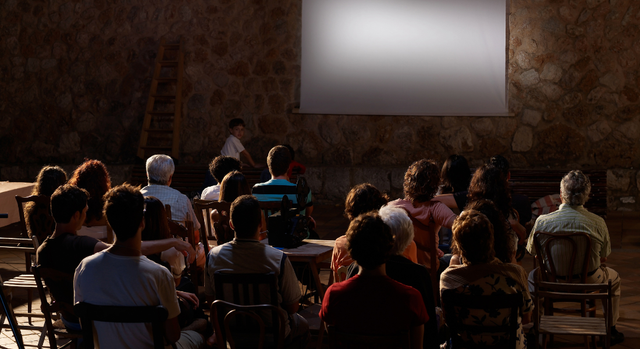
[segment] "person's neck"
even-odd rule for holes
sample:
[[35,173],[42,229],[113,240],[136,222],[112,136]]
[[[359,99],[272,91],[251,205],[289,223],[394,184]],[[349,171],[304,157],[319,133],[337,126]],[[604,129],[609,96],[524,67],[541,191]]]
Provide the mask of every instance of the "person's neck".
[[365,276],[386,276],[386,265],[384,262],[383,264],[371,269],[360,266],[358,275]]
[[142,256],[141,249],[141,243],[140,239],[135,239],[137,238],[133,237],[125,241],[120,241],[116,239],[115,243],[107,251],[113,254],[123,256]]
[[272,180],[280,179],[289,181],[289,176],[286,174],[282,174],[284,175],[276,176],[272,176]]
[[54,231],[51,236],[51,238],[55,238],[64,234],[68,233],[73,235],[77,235],[77,225],[76,221],[71,223],[60,223],[56,224],[56,227]]

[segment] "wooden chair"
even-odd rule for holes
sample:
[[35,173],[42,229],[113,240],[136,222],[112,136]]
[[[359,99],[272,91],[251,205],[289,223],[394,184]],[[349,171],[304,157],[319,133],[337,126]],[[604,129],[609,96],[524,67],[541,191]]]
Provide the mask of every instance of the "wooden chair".
[[151,323],[152,327],[153,339],[155,349],[164,349],[164,324],[168,316],[168,312],[163,306],[120,306],[96,305],[84,302],[79,302],[74,307],[74,311],[80,318],[82,327],[83,341],[83,345],[85,349],[94,349],[93,326],[93,321],[121,323]]
[[[587,336],[600,336],[603,338],[604,348],[609,348],[611,341],[611,327],[613,323],[612,298],[611,300],[612,292],[611,280],[606,284],[557,283],[541,281],[536,282],[535,287],[535,308],[541,307],[541,298],[561,301],[566,300],[570,301],[581,300],[602,300],[604,304],[604,318],[587,317],[567,316],[541,315],[538,311],[534,311],[534,330],[537,336],[543,334],[543,348],[546,349],[547,345],[546,335],[551,334],[576,335]],[[589,342],[585,340],[585,347],[589,349]]]
[[[214,237],[217,241],[217,245],[220,245],[226,242],[231,241],[234,237],[234,233],[229,224],[229,215],[231,203],[206,200],[194,199],[195,212],[201,227],[207,237]],[[210,215],[213,210],[217,210],[220,214],[220,219],[218,222],[211,224]],[[226,211],[226,215],[221,213]]]
[[[214,273],[214,283],[216,299],[225,301],[244,306],[269,305],[275,307],[277,311],[262,312],[260,316],[272,335],[271,346],[279,348],[283,348],[284,338],[284,329],[281,323],[281,316],[285,316],[278,304],[277,279],[274,272],[263,274],[233,274],[218,271]],[[212,318],[212,322],[217,321],[219,324],[224,323],[226,328],[227,326],[225,318],[231,310],[220,309],[223,305],[216,305],[216,314],[217,318]],[[226,342],[230,340],[226,330],[215,333],[221,333],[222,338],[218,337],[218,342],[221,349],[226,347]],[[237,335],[242,335],[242,331],[234,331]],[[237,324],[240,328],[242,324]]]
[[32,306],[33,292],[37,291],[37,287],[34,276],[31,270],[32,256],[35,257],[38,246],[34,245],[34,241],[30,238],[16,238],[0,237],[0,250],[18,252],[24,252],[25,256],[25,263],[29,263],[25,273],[19,275],[4,282],[4,286],[13,289],[23,289],[27,291],[27,313],[15,313],[15,316],[24,316],[28,318],[30,323],[32,317],[42,317],[43,315],[38,312],[33,312]]
[[[82,337],[82,333],[67,330],[64,326],[61,321],[53,322],[54,317],[59,319],[59,316],[54,316],[54,313],[58,313],[63,310],[73,313],[73,306],[69,303],[53,300],[53,296],[51,296],[52,301],[50,302],[47,297],[45,288],[42,281],[45,280],[45,283],[54,283],[58,284],[63,283],[68,283],[72,288],[73,282],[73,275],[65,273],[49,268],[45,268],[35,265],[32,269],[34,273],[37,286],[41,302],[41,309],[44,315],[45,321],[45,325],[50,344],[50,348],[63,348],[70,347],[71,349],[76,348],[77,340]],[[58,347],[57,342],[57,338],[69,340],[65,345]]]
[[329,347],[333,349],[406,349],[411,348],[410,343],[410,336],[408,330],[394,335],[362,335],[346,333],[337,331],[334,326],[328,326],[329,340]]
[[[248,305],[239,305],[221,300],[217,300],[212,303],[210,315],[210,320],[214,327],[215,333],[224,334],[222,337],[218,337],[218,347],[221,349],[226,349],[228,344],[231,349],[242,347],[263,349],[267,343],[271,343],[273,348],[284,348],[285,331],[287,320],[280,308],[270,304]],[[277,316],[278,322],[277,326],[267,326],[261,315],[265,313],[271,314],[272,318]],[[237,332],[238,323],[242,323],[242,333]],[[255,331],[248,331],[257,325],[258,329],[258,335],[256,336]],[[251,343],[244,343],[247,339],[251,339]],[[252,321],[254,326],[251,326]]]
[[[171,209],[170,205],[165,205],[165,209],[167,214],[170,234],[177,238],[180,238],[191,244],[192,247],[197,254],[198,246],[195,242],[195,231],[193,222],[188,220],[183,223],[185,224],[171,220]],[[187,269],[190,276],[191,280],[196,286],[200,286],[204,285],[204,271],[198,267],[195,259],[193,263],[189,263]]]
[[[523,296],[521,292],[513,294],[495,294],[478,296],[458,293],[454,290],[444,290],[442,294],[442,303],[445,317],[445,321],[451,332],[452,348],[515,348],[518,337],[518,320],[520,308],[523,304]],[[483,310],[488,313],[499,310],[508,312],[508,321],[500,325],[477,324],[472,318],[462,318],[463,313],[469,314],[469,310]],[[487,343],[477,343],[470,340],[473,335],[485,335],[486,337],[499,338],[493,346]]]
[[[11,305],[12,295],[10,292],[6,293],[3,286],[2,278],[0,276],[0,301],[2,308],[2,314],[0,317],[0,326],[3,328],[7,326],[12,330],[16,343],[19,349],[25,349],[24,344],[20,329],[21,327],[18,323],[15,316],[13,309]],[[4,326],[4,321],[6,319],[8,320],[8,324]]]

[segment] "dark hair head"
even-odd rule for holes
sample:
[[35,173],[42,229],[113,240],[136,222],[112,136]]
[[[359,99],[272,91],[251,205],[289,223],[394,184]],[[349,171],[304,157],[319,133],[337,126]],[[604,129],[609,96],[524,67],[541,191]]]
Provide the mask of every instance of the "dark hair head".
[[89,197],[89,193],[85,190],[74,185],[64,184],[56,189],[51,196],[50,202],[52,215],[57,224],[69,223],[71,219],[76,212],[82,212],[87,205],[87,201]]
[[493,166],[499,169],[503,172],[505,176],[508,176],[510,170],[510,166],[508,160],[504,157],[500,155],[497,155],[490,158],[489,163]]
[[[485,215],[491,223],[493,227],[494,245],[495,257],[506,263],[511,262],[511,257],[515,252],[511,234],[507,234],[511,229],[507,220],[504,216],[498,209],[492,201],[488,200],[480,200],[469,204],[466,208],[466,210],[475,210]],[[458,253],[456,250],[454,253]]]
[[284,146],[289,150],[291,157],[292,162],[295,158],[295,152],[293,148],[293,147],[288,144],[287,144],[282,145]]
[[387,195],[382,193],[370,183],[364,183],[354,186],[349,192],[345,201],[345,206],[344,215],[351,221],[361,214],[380,209],[383,205],[387,204],[389,199]]
[[246,180],[245,176],[241,173],[237,171],[232,171],[225,176],[221,182],[219,200],[221,202],[232,202],[238,197],[242,195],[247,195],[251,194],[251,191]]
[[104,213],[118,240],[122,242],[127,240],[135,236],[144,217],[144,207],[145,203],[144,198],[139,189],[127,183],[121,185],[111,189],[105,196]]
[[267,159],[267,164],[269,168],[271,175],[275,177],[283,175],[287,173],[289,166],[291,162],[291,155],[288,149],[285,146],[279,145],[272,148],[269,152]]
[[360,215],[351,222],[346,234],[348,245],[348,250],[352,258],[362,267],[366,269],[373,269],[384,263],[389,256],[394,242],[390,229],[375,211]]
[[214,158],[209,165],[209,171],[219,184],[223,179],[229,172],[234,171],[241,171],[241,164],[239,160],[235,158],[228,156],[219,156]]
[[234,228],[235,232],[237,238],[253,238],[255,235],[261,223],[262,213],[258,200],[253,195],[242,195],[235,199],[231,205],[230,210],[230,220]]
[[34,195],[42,195],[51,196],[56,189],[67,181],[67,175],[65,171],[60,167],[56,166],[44,166],[40,171],[36,178],[36,183],[31,194]]
[[460,155],[455,154],[448,157],[441,170],[440,175],[442,189],[442,193],[452,193],[466,191],[469,185],[471,177],[471,173],[466,158]]
[[472,203],[476,201],[484,199],[491,200],[505,217],[508,219],[512,212],[511,199],[507,178],[504,172],[498,168],[490,165],[485,164],[476,170],[475,174],[472,178],[468,193],[468,203]]
[[165,239],[171,237],[170,230],[168,223],[168,220],[164,205],[160,200],[152,196],[144,197],[145,209],[144,213],[145,227],[142,232],[142,241],[148,241]]
[[100,220],[103,214],[104,194],[108,192],[111,187],[111,182],[109,174],[105,165],[98,160],[91,160],[87,159],[84,163],[79,166],[74,172],[68,184],[75,185],[88,191],[90,195],[87,214],[85,223],[94,220]]
[[422,159],[417,161],[410,165],[404,176],[404,189],[405,197],[412,202],[425,202],[431,200],[437,191],[440,179],[439,177],[438,164],[433,160]]
[[239,118],[235,118],[231,120],[230,120],[229,124],[229,128],[232,129],[237,126],[242,125],[240,126],[245,126],[243,119]]
[[494,247],[493,226],[487,217],[483,214],[475,210],[464,210],[454,222],[452,227],[453,233],[453,247],[460,255],[462,260],[468,264],[481,264],[491,262],[494,258]]

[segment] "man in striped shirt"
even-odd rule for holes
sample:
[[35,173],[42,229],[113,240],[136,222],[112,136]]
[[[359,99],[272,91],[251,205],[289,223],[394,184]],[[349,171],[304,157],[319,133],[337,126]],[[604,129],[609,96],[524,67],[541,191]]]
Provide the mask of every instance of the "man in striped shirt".
[[[591,188],[589,177],[577,169],[566,174],[561,181],[560,195],[562,202],[558,210],[541,216],[537,220],[531,232],[541,231],[550,233],[563,232],[583,232],[589,234],[591,241],[590,257],[589,261],[587,283],[605,283],[611,280],[613,292],[612,302],[613,308],[613,321],[611,345],[624,341],[624,335],[616,330],[615,326],[619,316],[620,288],[620,277],[616,271],[601,264],[607,260],[607,256],[611,253],[610,239],[607,227],[603,218],[586,210],[583,206],[588,199]],[[565,264],[570,263],[567,257],[570,251],[563,251],[562,246],[558,245],[552,251],[551,255],[557,270],[567,269]],[[582,260],[586,251],[586,246],[584,242],[578,241],[576,260]],[[536,255],[534,245],[534,233],[529,236],[526,248],[532,255]],[[535,269],[529,274],[530,289],[533,288]]]

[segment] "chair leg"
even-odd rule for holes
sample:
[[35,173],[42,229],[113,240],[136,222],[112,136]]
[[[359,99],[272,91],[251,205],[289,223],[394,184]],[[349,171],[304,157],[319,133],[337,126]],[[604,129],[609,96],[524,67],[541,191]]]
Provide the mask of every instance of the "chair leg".
[[543,334],[543,340],[542,338],[543,345],[543,349],[547,349],[547,342],[548,344],[547,335],[545,334]]
[[322,349],[322,345],[324,334],[326,330],[326,326],[325,322],[321,320],[320,325],[318,336],[317,349]]

